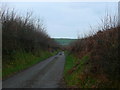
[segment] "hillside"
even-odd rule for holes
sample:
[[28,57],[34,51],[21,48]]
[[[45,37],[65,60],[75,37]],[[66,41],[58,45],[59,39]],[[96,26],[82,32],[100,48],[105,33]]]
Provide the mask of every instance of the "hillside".
[[54,39],[58,44],[63,45],[68,45],[74,41],[77,39],[75,39],[63,38],[54,38]]

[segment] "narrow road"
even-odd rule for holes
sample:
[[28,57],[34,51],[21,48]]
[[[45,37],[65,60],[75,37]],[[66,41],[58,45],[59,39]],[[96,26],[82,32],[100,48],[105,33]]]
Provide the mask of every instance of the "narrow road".
[[56,88],[60,87],[60,80],[62,79],[63,75],[64,65],[65,61],[65,57],[63,52],[59,52],[58,54],[47,59],[43,61],[28,69],[23,71],[24,72],[17,73],[19,74],[12,76],[14,77],[10,77],[9,79],[3,81],[2,83],[2,87],[5,88]]

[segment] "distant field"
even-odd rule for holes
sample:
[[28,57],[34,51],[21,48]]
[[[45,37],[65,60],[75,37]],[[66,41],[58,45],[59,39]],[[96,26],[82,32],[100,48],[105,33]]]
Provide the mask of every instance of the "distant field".
[[63,38],[54,38],[56,42],[57,42],[61,45],[68,45],[72,42],[76,40],[76,39]]

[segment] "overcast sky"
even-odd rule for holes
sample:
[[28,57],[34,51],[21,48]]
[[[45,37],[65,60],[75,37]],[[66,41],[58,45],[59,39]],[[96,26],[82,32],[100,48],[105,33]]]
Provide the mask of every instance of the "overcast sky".
[[105,12],[108,11],[109,13],[115,15],[113,14],[117,13],[117,2],[113,3],[114,2],[20,2],[11,2],[6,4],[9,6],[7,7],[14,8],[19,12],[21,12],[21,15],[26,15],[24,14],[28,11],[33,11],[33,16],[37,18],[41,18],[43,21],[43,22],[47,29],[47,33],[53,38],[53,37],[68,38],[77,38],[79,34],[80,36],[81,37],[85,34],[89,34],[91,29],[90,30],[90,25],[94,28],[96,28],[98,26],[98,22],[100,22],[100,18],[104,17],[105,16]]

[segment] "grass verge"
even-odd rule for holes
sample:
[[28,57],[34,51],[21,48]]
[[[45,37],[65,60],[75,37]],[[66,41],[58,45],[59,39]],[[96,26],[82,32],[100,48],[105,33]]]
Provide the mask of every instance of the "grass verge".
[[67,54],[66,57],[66,61],[64,69],[64,80],[66,84],[67,87],[70,87],[75,88],[73,87],[77,88],[75,87],[79,88],[77,87],[81,88],[92,87],[90,86],[96,82],[96,80],[95,79],[91,77],[87,77],[87,79],[83,74],[83,72],[86,66],[87,62],[89,59],[89,55],[84,56],[81,60],[78,59],[74,57],[75,56],[71,54]]
[[80,59],[75,58],[75,56],[71,54],[67,54],[66,57],[66,61],[64,69],[64,80],[66,84],[66,87],[71,88],[114,88],[119,87],[120,83],[119,84],[119,80],[114,80],[114,81],[109,79],[105,73],[95,73],[97,72],[91,73],[90,69],[91,70],[92,70],[91,68],[93,67],[91,63],[90,62],[90,57],[91,56],[87,55],[84,56]]

